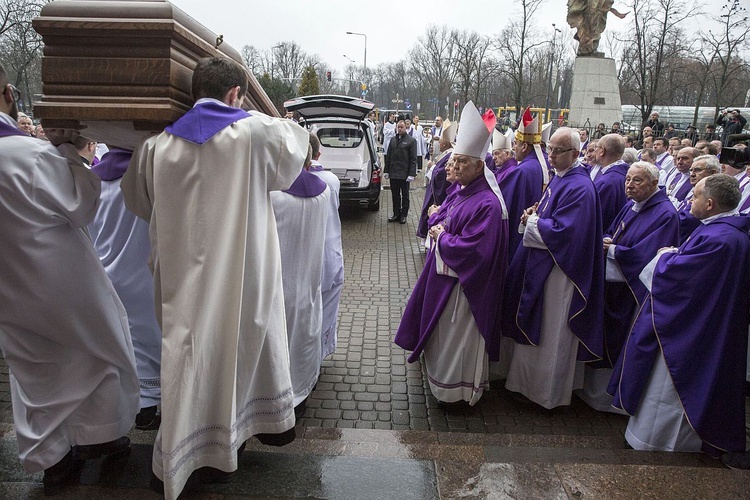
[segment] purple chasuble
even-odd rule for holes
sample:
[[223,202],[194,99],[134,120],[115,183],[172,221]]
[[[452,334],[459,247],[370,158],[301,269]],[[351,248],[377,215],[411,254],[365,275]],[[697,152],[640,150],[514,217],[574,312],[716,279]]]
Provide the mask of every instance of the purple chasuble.
[[730,215],[700,226],[679,249],[677,253],[663,255],[657,263],[652,282],[652,292],[638,316],[628,336],[622,355],[609,386],[609,392],[614,395],[613,406],[633,414],[637,411],[656,357],[662,353],[690,425],[704,442],[703,450],[716,457],[718,450],[736,452],[745,451],[745,397],[744,390],[750,302],[750,269],[746,264],[750,258],[750,218]]
[[503,164],[495,169],[495,173],[496,179],[502,192],[503,190],[503,181],[518,164],[514,157],[510,157],[512,158],[507,159]]
[[455,198],[460,190],[460,184],[456,182],[451,183],[446,180],[446,189],[445,191],[446,195],[444,201],[440,204],[440,208],[438,211],[428,218],[427,224],[429,228],[435,225],[444,219],[447,211],[451,205],[451,203]]
[[498,183],[506,203],[509,216],[508,218],[510,230],[508,242],[508,254],[511,261],[521,243],[523,235],[519,234],[517,230],[523,212],[539,200],[543,193],[543,185],[544,181],[540,163],[532,151],[512,169],[504,178],[502,183]]
[[4,122],[0,121],[0,138],[4,137],[13,136],[22,136],[31,137],[30,135],[11,125]]
[[295,197],[310,198],[320,195],[326,189],[327,184],[317,176],[303,169],[289,188],[282,191]]
[[467,299],[476,324],[485,341],[485,348],[491,361],[499,360],[500,330],[500,307],[507,264],[507,247],[508,221],[503,219],[501,204],[484,177],[480,176],[463,189],[457,189],[452,200],[446,199],[443,205],[448,205],[441,219],[434,222],[444,224],[447,230],[437,239],[441,256],[445,264],[458,274],[458,278],[437,273],[435,250],[428,251],[425,265],[406,306],[403,317],[394,340],[397,345],[412,352],[408,359],[409,363],[417,361],[446,307],[454,286],[460,284]]
[[113,147],[108,152],[104,154],[101,160],[90,169],[104,181],[113,181],[121,178],[125,173],[134,152],[123,149]]
[[209,101],[195,106],[170,126],[166,127],[165,131],[190,142],[201,145],[208,141],[220,131],[238,121],[251,115],[242,109],[234,108]]
[[584,169],[576,166],[562,177],[554,176],[539,204],[537,226],[547,249],[530,248],[520,245],[512,259],[508,273],[504,309],[503,334],[521,344],[539,345],[542,321],[545,283],[554,266],[558,265],[575,287],[568,314],[568,326],[580,342],[577,358],[582,361],[591,361],[603,358],[603,335],[601,329],[603,314],[604,257],[602,247],[601,211],[598,197],[592,181]]
[[429,229],[428,222],[428,209],[433,204],[439,206],[443,203],[447,195],[446,190],[450,185],[446,180],[446,175],[445,166],[450,158],[450,154],[446,154],[435,164],[430,181],[426,188],[421,212],[416,234],[419,238],[426,238]]
[[605,342],[605,358],[600,367],[612,368],[617,361],[637,310],[641,307],[649,293],[638,277],[643,269],[653,258],[660,248],[678,245],[679,232],[678,213],[662,189],[658,191],[644,203],[639,212],[632,211],[633,202],[629,201],[622,209],[605,234],[605,237],[611,237],[615,246],[615,258],[618,266],[627,282],[605,282],[604,330]]
[[593,182],[599,195],[602,213],[602,227],[606,229],[609,227],[622,208],[628,201],[625,192],[625,179],[629,166],[626,162],[620,161],[609,167],[606,172],[602,173],[601,169]]

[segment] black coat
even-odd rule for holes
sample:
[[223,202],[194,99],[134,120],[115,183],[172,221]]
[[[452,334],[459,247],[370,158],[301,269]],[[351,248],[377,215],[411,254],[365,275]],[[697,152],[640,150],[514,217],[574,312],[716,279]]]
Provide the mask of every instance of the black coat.
[[385,166],[384,173],[389,174],[390,178],[404,180],[409,176],[416,177],[417,163],[417,147],[416,140],[407,134],[400,136],[398,134],[390,141],[385,161]]

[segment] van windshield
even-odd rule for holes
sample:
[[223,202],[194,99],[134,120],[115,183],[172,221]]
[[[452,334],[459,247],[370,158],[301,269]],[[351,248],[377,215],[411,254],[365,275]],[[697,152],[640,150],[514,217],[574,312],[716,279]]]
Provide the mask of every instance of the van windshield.
[[318,131],[317,134],[321,144],[326,147],[335,148],[357,148],[363,140],[363,133],[361,129],[345,128],[326,128]]

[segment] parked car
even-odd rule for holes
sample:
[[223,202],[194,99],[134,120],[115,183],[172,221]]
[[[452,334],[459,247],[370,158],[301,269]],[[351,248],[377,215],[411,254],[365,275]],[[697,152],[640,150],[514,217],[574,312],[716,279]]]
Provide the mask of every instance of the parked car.
[[374,107],[373,103],[354,97],[335,95],[316,95],[299,97],[285,102],[284,106],[287,111],[297,112],[310,132],[317,136],[321,144],[321,155],[319,160],[325,169],[331,171],[339,178],[341,185],[339,196],[341,204],[354,204],[364,206],[371,211],[378,211],[380,206],[381,172],[374,133],[370,125],[364,119]]

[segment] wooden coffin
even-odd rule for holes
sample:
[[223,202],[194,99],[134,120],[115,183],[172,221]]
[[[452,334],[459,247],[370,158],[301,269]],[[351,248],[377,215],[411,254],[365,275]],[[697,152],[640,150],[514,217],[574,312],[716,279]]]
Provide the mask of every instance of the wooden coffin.
[[[112,146],[134,148],[144,136],[162,130],[192,107],[191,88],[192,72],[198,60],[208,56],[222,56],[231,58],[245,67],[238,52],[226,44],[216,35],[166,0],[58,0],[47,4],[33,23],[33,28],[43,37],[44,47],[42,63],[43,92],[40,100],[34,103],[34,113],[46,128],[77,128],[85,136]],[[278,112],[253,75],[247,69],[248,91],[244,107],[277,116]]]

